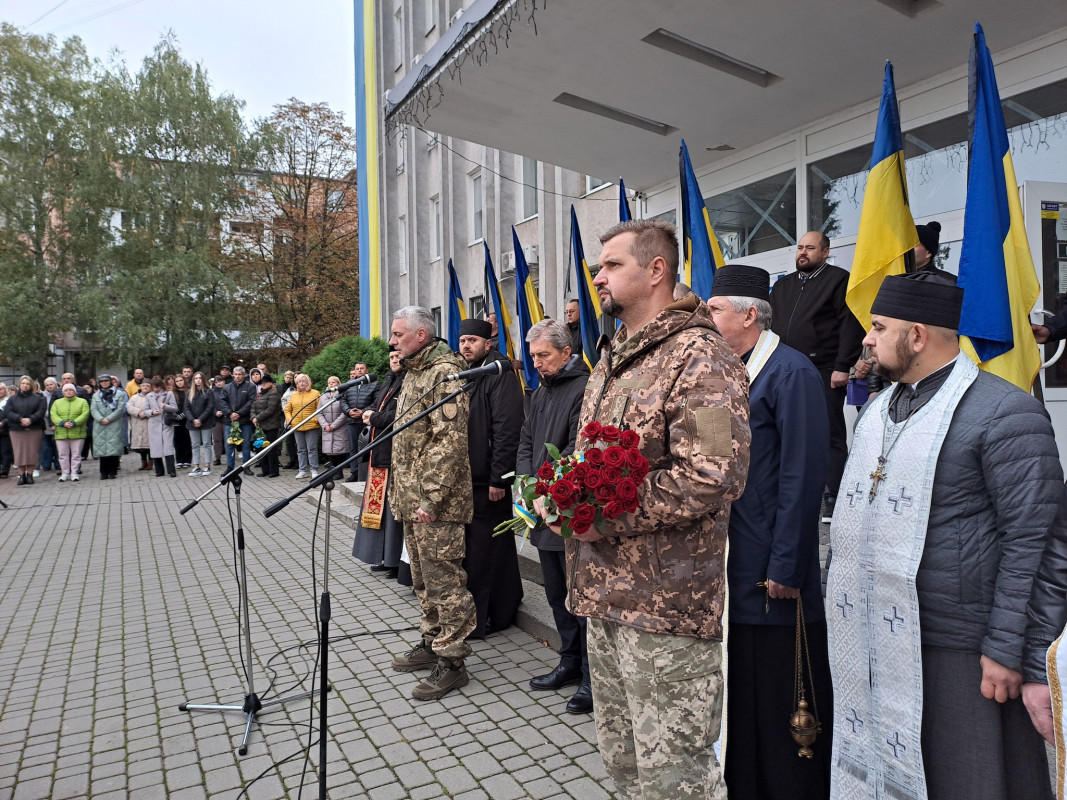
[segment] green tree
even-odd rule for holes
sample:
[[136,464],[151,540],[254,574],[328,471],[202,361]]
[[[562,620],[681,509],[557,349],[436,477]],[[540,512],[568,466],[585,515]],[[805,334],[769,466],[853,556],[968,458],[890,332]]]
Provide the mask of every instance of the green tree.
[[121,64],[114,65],[98,88],[102,102],[95,108],[94,122],[110,132],[116,144],[112,159],[120,183],[117,198],[121,228],[100,271],[100,292],[107,300],[85,334],[118,359],[135,362],[158,356],[166,363],[212,363],[229,356],[239,324],[233,306],[239,288],[219,262],[219,222],[237,210],[242,183],[254,157],[254,147],[239,115],[243,104],[229,95],[214,96],[205,70],[183,59],[172,36],[164,37],[134,75]]
[[343,383],[348,380],[349,372],[355,364],[361,362],[366,364],[370,372],[378,376],[381,381],[389,372],[388,343],[379,337],[368,339],[356,336],[346,336],[323,349],[321,353],[310,358],[305,362],[301,370],[310,377],[315,388],[322,390],[326,388],[327,379],[332,375],[338,376]]
[[87,113],[94,101],[93,89],[101,74],[100,64],[90,60],[78,38],[59,45],[53,37],[26,35],[6,23],[0,25],[0,276],[0,304],[7,312],[0,330],[0,356],[40,371],[49,351],[64,332],[79,330],[94,293],[96,264],[110,241],[110,201],[116,189],[116,177],[108,162],[109,143],[105,133],[90,126]]
[[301,360],[322,349],[325,345],[358,330],[359,295],[354,132],[325,104],[308,104],[292,98],[259,125],[257,141],[262,144],[256,177],[244,193],[241,221],[232,225],[227,238],[227,258],[236,276],[248,289],[242,304],[246,327],[271,332],[278,348]]

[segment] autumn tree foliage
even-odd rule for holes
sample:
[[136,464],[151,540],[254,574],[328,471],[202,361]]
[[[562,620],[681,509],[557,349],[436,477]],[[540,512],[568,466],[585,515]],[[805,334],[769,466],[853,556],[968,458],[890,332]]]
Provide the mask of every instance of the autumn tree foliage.
[[307,104],[292,98],[261,123],[257,133],[262,154],[259,170],[245,181],[243,209],[224,235],[224,251],[240,285],[247,288],[239,307],[246,327],[265,332],[259,350],[277,349],[299,362],[337,340],[358,331],[358,265],[356,156],[354,132],[344,124],[343,117],[324,104]]

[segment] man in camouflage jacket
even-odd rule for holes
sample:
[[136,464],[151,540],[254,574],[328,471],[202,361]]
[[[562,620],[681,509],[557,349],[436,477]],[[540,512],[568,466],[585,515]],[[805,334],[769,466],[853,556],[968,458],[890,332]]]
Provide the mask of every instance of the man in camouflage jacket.
[[[467,579],[463,569],[465,526],[472,518],[472,487],[468,453],[469,397],[463,393],[397,435],[394,440],[389,501],[395,517],[403,523],[414,588],[423,612],[420,624],[423,639],[405,655],[395,657],[391,666],[399,672],[433,668],[429,677],[414,688],[411,697],[421,700],[437,699],[469,682],[463,661],[472,650],[465,640],[476,625],[475,605],[466,587]],[[395,427],[400,427],[459,387],[457,383],[440,383],[445,376],[466,369],[466,363],[435,337],[434,319],[428,309],[412,306],[395,312],[390,342],[401,355],[407,374],[399,401]]]
[[725,582],[724,556],[731,502],[744,491],[749,459],[748,386],[744,367],[717,332],[707,307],[694,293],[674,302],[678,247],[674,226],[660,220],[622,222],[601,236],[600,270],[595,281],[603,310],[623,323],[594,370],[586,389],[578,434],[591,421],[635,431],[651,468],[639,490],[639,509],[568,539],[569,605],[574,614],[588,618],[588,645],[599,745],[608,772],[622,798],[726,798],[726,789],[712,745],[719,736],[723,687],[721,645]]

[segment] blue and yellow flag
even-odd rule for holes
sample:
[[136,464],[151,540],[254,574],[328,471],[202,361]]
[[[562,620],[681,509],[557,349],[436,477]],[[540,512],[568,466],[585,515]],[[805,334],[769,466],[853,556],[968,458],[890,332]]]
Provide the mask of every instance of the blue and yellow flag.
[[531,327],[544,319],[540,302],[528,266],[523,250],[514,227],[512,227],[516,275],[516,300],[522,364],[526,387],[530,390],[536,390],[539,385],[539,374],[534,366],[526,336]]
[[492,300],[492,307],[497,316],[498,326],[498,348],[500,352],[511,360],[515,360],[515,351],[510,332],[511,318],[507,307],[502,298],[487,243],[483,241],[485,260],[485,276],[487,287]]
[[1022,210],[992,60],[981,26],[976,23],[970,62],[970,93],[969,104],[970,132],[967,192],[958,284],[965,290],[960,327],[961,347],[978,362],[981,369],[1004,378],[1029,393],[1041,363],[1038,347],[1030,329],[1029,315],[1041,292],[1024,229]]
[[903,139],[895,90],[892,63],[886,62],[882,94],[855,252],[846,293],[847,304],[866,331],[871,327],[871,307],[884,277],[909,271],[913,260],[912,251],[919,241],[908,200]]
[[681,213],[684,266],[680,276],[702,300],[707,300],[711,294],[715,270],[724,264],[724,258],[710,222],[710,218],[692,167],[686,144],[683,139],[680,150],[680,184],[682,203]]
[[450,282],[449,293],[448,343],[453,352],[458,352],[459,346],[459,339],[460,321],[465,320],[467,317],[463,302],[463,297],[458,278],[451,257],[448,263],[449,278]]
[[626,187],[622,178],[620,176],[619,183],[619,218],[620,222],[630,221],[632,217],[627,197]]
[[598,294],[593,286],[592,277],[585,258],[581,235],[573,205],[571,205],[571,244],[576,276],[576,280],[580,317],[580,328],[584,360],[591,369],[598,363],[600,355],[596,345],[600,337],[599,320],[602,313]]

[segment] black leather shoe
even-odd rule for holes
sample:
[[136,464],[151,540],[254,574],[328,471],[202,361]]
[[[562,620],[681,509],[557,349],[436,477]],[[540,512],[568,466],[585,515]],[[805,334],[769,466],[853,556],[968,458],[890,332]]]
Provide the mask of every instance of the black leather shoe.
[[26,485],[27,483],[25,474],[20,473],[17,484],[19,486]]
[[591,685],[582,683],[566,705],[566,712],[574,714],[586,714],[593,712],[593,699],[591,691]]
[[529,683],[530,688],[538,691],[554,690],[580,684],[582,679],[582,673],[580,668],[559,665],[550,673],[532,678]]
[[369,568],[371,572],[384,572],[389,570],[389,568],[383,564],[378,564],[372,566]]

